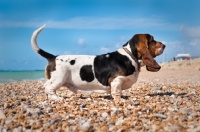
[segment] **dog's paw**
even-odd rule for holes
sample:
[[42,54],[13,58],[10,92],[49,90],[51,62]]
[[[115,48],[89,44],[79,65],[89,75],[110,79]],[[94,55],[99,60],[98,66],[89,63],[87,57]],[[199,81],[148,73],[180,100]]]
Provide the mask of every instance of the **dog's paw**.
[[49,100],[53,100],[57,102],[63,102],[64,100],[64,98],[62,97],[60,97],[55,94],[51,95],[53,94],[48,94],[48,98]]

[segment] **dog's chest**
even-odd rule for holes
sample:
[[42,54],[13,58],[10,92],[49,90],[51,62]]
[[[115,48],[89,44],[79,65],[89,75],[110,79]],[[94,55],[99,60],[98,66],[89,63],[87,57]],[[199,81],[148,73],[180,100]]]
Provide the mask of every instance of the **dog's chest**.
[[130,88],[131,88],[131,87],[135,82],[136,84],[136,82],[138,78],[139,72],[134,72],[132,75],[128,76],[123,79],[122,87],[122,91],[123,90]]

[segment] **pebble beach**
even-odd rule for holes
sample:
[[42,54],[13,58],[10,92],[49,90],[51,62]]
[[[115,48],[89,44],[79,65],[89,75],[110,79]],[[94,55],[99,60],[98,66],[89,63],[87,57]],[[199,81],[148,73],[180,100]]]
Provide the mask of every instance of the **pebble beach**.
[[64,87],[57,90],[57,94],[65,98],[64,102],[57,102],[48,100],[44,91],[43,85],[46,80],[13,82],[7,83],[0,83],[0,132],[40,132],[44,131],[53,132],[129,132],[187,132],[200,132],[200,59],[195,60],[197,61],[185,62],[186,61],[161,64],[162,68],[159,72],[149,72],[143,67],[139,75],[138,81],[130,89],[123,91],[121,101],[116,105],[109,94],[101,94],[97,93],[89,94],[74,94]]

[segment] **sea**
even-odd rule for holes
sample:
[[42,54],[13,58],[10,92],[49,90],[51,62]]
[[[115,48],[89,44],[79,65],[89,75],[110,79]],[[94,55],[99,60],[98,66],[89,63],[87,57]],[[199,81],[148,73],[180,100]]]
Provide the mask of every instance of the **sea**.
[[23,81],[36,80],[44,80],[45,78],[44,70],[15,70],[17,71],[13,70],[15,71],[11,70],[0,70],[0,83],[11,82]]

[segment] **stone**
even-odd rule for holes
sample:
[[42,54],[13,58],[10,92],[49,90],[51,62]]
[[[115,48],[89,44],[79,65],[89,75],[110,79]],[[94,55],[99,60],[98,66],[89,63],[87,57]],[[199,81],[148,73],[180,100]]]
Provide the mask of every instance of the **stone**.
[[119,118],[115,124],[117,126],[123,125],[121,124],[125,121],[123,119]]
[[104,118],[106,118],[108,115],[108,113],[106,112],[104,112],[100,115]]
[[88,122],[83,123],[81,126],[80,124],[80,129],[83,130],[88,130],[90,126],[90,123]]
[[5,119],[6,117],[3,111],[1,109],[0,111],[0,119]]
[[136,106],[140,105],[140,102],[136,101],[135,103],[134,101],[134,106]]
[[151,89],[153,90],[162,90],[162,87],[155,87],[153,88]]
[[168,116],[167,115],[159,114],[154,114],[151,116],[156,117],[166,119]]

